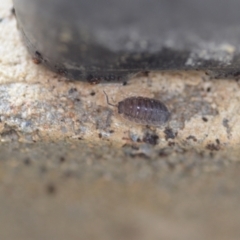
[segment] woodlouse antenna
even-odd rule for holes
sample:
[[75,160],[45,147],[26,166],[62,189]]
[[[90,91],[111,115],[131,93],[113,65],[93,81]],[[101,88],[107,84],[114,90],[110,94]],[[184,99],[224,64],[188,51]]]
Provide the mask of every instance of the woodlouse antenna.
[[107,104],[111,106],[117,107],[118,105],[111,104],[109,101],[109,100],[108,96],[104,90],[103,91],[106,97]]

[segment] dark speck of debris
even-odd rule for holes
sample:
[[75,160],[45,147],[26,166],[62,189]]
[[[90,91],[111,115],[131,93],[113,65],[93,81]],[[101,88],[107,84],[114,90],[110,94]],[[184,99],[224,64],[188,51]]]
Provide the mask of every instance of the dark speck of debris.
[[192,141],[197,142],[197,138],[195,136],[191,135],[190,135],[185,139],[190,140],[194,140]]
[[137,145],[127,144],[127,143],[123,145],[122,148],[126,148],[135,150],[139,150],[139,147]]
[[69,89],[68,93],[71,94],[75,93],[76,91],[77,93],[77,89],[76,88],[72,88],[70,89]]
[[92,96],[95,96],[96,93],[93,91],[89,94]]
[[102,138],[102,134],[100,132],[99,135],[98,135],[100,139]]
[[165,134],[165,138],[166,140],[170,139],[174,139],[177,135],[177,133],[174,133],[171,128],[165,128],[164,132]]
[[48,184],[46,188],[47,193],[50,195],[52,195],[56,193],[56,187],[52,184]]
[[210,92],[211,91],[211,87],[208,87],[207,90],[207,92]]
[[114,130],[110,130],[109,133],[112,133],[110,134],[114,133]]
[[61,156],[59,159],[60,163],[62,163],[66,161],[65,157]]
[[169,141],[168,146],[173,147],[171,146],[175,146],[175,142],[170,142]]
[[143,77],[148,77],[149,75],[149,71],[143,71],[142,74]]
[[224,127],[229,128],[229,120],[225,118],[224,118],[222,122]]
[[72,100],[76,102],[80,102],[79,95],[80,95],[77,89],[78,88],[73,87],[75,88],[70,88],[68,92],[68,97]]
[[155,134],[151,134],[147,132],[143,138],[142,142],[143,140],[143,142],[148,143],[152,145],[157,145],[158,143],[159,136]]
[[31,165],[31,162],[29,158],[25,158],[27,159],[24,159],[24,164],[28,166]]
[[60,68],[56,66],[55,66],[57,73],[61,76],[65,76],[69,73],[68,72],[65,68]]
[[127,82],[125,80],[123,83],[123,86],[126,86],[127,84]]
[[216,143],[219,145],[220,144],[220,140],[218,139],[216,139]]
[[142,153],[132,153],[129,155],[133,158],[137,158],[135,157],[140,158],[149,159],[149,158],[146,154]]
[[224,118],[222,122],[223,125],[226,129],[226,131],[228,135],[229,138],[231,134],[231,129],[229,125],[229,120],[225,118]]
[[167,157],[169,155],[166,151],[165,149],[162,149],[160,150],[158,155],[161,157]]
[[90,84],[95,85],[100,83],[101,81],[101,77],[97,77],[90,74],[90,75],[87,76],[87,80]]
[[209,120],[205,117],[202,117],[202,119],[205,123],[206,122]]
[[127,156],[136,157],[137,155],[143,153],[139,150],[139,146],[130,144],[125,143],[127,144],[124,144],[122,147],[124,152]]
[[33,58],[33,62],[36,64],[40,64],[43,60],[43,58],[40,52],[36,51],[34,57]]
[[220,150],[220,148],[219,144],[214,145],[216,144],[208,144],[206,147],[207,149],[212,151],[216,151]]
[[134,150],[139,150],[139,147],[136,145],[131,145],[131,148]]
[[13,6],[11,9],[11,13],[14,17],[16,15],[15,8]]

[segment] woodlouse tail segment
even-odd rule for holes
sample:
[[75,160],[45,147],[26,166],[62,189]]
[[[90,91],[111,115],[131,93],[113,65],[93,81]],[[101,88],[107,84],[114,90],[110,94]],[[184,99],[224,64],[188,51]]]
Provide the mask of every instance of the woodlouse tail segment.
[[119,105],[115,105],[109,102],[109,100],[108,96],[105,91],[103,91],[106,97],[107,104],[111,106],[117,107]]

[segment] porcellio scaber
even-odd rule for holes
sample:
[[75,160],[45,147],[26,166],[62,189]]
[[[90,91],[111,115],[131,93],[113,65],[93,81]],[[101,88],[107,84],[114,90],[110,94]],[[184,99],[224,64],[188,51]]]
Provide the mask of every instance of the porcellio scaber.
[[122,115],[123,115],[123,117],[129,120],[139,124],[153,126],[160,126],[164,124],[168,121],[170,117],[170,113],[167,108],[163,103],[158,100],[150,98],[142,97],[130,97],[125,99],[121,101],[116,105],[110,103],[108,97],[108,95],[104,92],[106,96],[107,102],[110,105],[118,108],[118,113]]

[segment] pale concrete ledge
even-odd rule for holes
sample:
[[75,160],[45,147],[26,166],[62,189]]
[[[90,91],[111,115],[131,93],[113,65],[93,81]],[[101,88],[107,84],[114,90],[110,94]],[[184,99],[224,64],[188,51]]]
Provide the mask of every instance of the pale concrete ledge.
[[[239,84],[236,80],[210,79],[204,72],[172,72],[152,73],[147,76],[138,76],[138,82],[133,78],[126,85],[114,84],[104,84],[92,85],[81,82],[70,82],[38,65],[34,64],[21,42],[14,17],[11,13],[11,0],[1,0],[0,12],[0,139],[2,143],[0,147],[0,239],[8,240],[47,239],[125,239],[175,239],[180,240],[197,239],[238,239],[240,235],[239,224],[239,186],[240,100]],[[167,125],[160,128],[142,126],[129,122],[118,115],[117,110],[107,104],[103,90],[109,95],[111,102],[116,103],[129,96],[140,96],[153,97],[165,102],[172,114],[171,119]]]

